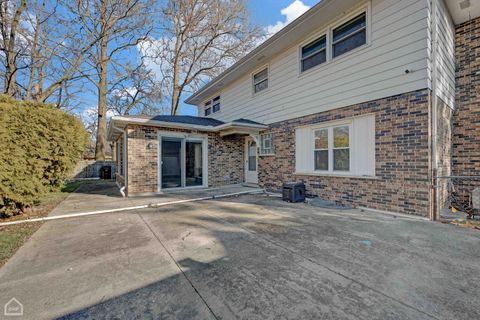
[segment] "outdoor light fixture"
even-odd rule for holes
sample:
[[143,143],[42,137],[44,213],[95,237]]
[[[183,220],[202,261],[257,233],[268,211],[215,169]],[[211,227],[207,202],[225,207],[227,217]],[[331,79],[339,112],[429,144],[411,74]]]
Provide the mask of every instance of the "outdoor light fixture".
[[155,143],[153,142],[149,142],[147,145],[147,150],[149,150],[154,149],[155,145]]

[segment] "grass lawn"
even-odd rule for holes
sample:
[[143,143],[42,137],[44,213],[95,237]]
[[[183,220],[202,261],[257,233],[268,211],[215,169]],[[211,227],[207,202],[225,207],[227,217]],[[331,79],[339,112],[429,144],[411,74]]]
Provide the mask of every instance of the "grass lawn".
[[[0,266],[6,263],[9,258],[15,253],[17,249],[23,245],[29,238],[42,224],[42,222],[36,223],[27,223],[3,227],[0,227]],[[0,222],[7,222],[11,221],[29,219],[47,216],[52,209],[54,208],[72,192],[76,190],[82,183],[88,183],[86,182],[77,181],[66,184],[60,191],[47,194],[39,201],[39,203],[26,213],[5,219],[0,219]]]

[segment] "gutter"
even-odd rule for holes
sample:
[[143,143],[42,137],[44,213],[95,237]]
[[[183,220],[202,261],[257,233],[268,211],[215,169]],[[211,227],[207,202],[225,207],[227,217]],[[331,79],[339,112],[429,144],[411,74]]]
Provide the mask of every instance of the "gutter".
[[432,195],[432,205],[430,217],[430,220],[434,221],[437,220],[437,213],[439,205],[436,186],[438,171],[438,160],[437,153],[438,147],[437,143],[438,109],[437,84],[437,64],[438,42],[437,38],[438,29],[437,31],[438,23],[436,14],[437,12],[438,0],[432,0],[432,11],[431,15],[432,19],[431,25],[432,35],[431,39],[432,57],[432,89],[431,110],[431,164],[432,168],[431,173]]

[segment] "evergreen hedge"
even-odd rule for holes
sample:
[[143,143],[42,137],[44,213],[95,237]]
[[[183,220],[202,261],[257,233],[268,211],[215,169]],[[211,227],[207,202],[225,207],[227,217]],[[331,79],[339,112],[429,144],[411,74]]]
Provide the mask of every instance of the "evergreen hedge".
[[52,106],[30,101],[18,101],[6,96],[0,96],[0,216],[7,216],[20,213],[27,207],[35,204],[42,195],[60,189],[78,161],[82,157],[88,138],[87,133],[79,119]]

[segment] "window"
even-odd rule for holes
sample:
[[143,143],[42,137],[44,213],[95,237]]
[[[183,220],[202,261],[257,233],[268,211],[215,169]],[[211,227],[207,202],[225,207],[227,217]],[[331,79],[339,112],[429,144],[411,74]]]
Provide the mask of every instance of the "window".
[[339,126],[319,129],[314,131],[314,167],[315,171],[339,171],[350,172],[350,134],[349,136],[350,129],[349,125]]
[[376,153],[375,136],[375,115],[366,115],[351,119],[315,124],[310,126],[300,127],[295,130],[295,169],[297,173],[302,174],[322,175],[326,174],[331,175],[375,176],[375,157]]
[[350,149],[349,126],[343,126],[339,127],[333,127],[333,171],[350,171]]
[[302,72],[307,70],[315,66],[326,62],[327,55],[326,54],[326,34],[301,48],[301,68]]
[[254,93],[257,93],[268,88],[268,68],[266,68],[261,71],[253,75],[253,81]]
[[263,155],[267,155],[272,154],[274,153],[273,144],[272,134],[262,134],[260,138],[261,138],[260,141],[261,146],[260,149],[260,154]]
[[220,96],[218,96],[212,100],[213,107],[212,107],[213,109],[213,113],[220,111]]
[[213,99],[206,102],[205,102],[204,106],[205,106],[204,112],[205,116],[207,116],[213,113],[220,111],[220,96],[218,96],[214,98]]
[[364,11],[363,13],[338,27],[333,29],[332,50],[332,56],[337,57],[356,48],[366,44],[366,31],[367,27],[366,22],[366,14]]
[[315,139],[314,146],[314,156],[315,170],[322,171],[328,171],[329,165],[328,134],[328,129],[316,130],[314,135]]

